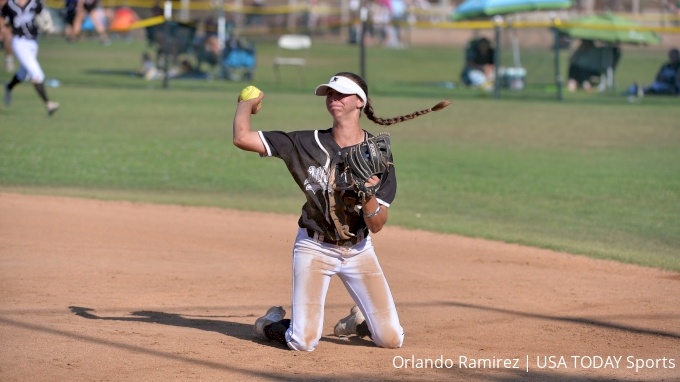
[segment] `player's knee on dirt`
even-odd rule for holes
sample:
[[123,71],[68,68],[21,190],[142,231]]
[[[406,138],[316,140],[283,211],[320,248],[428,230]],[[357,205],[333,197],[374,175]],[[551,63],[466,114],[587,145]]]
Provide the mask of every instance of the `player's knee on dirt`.
[[402,328],[383,328],[372,335],[372,339],[377,346],[390,349],[400,348],[402,346],[404,335]]
[[318,344],[321,336],[319,332],[317,336],[310,333],[306,334],[294,333],[290,329],[287,333],[288,345],[290,349],[298,351],[306,351],[310,352],[314,350]]
[[293,340],[287,343],[290,349],[298,351],[305,351],[309,352],[314,351],[317,345],[318,345],[318,341],[297,341]]
[[319,343],[320,335],[316,336],[309,335],[297,336],[293,335],[288,343],[288,345],[291,349],[301,351],[306,351],[310,352],[314,350]]

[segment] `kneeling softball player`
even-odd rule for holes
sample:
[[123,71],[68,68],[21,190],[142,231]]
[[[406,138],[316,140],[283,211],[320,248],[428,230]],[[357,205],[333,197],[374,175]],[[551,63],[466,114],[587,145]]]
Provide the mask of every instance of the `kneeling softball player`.
[[341,72],[332,77],[328,83],[317,87],[314,94],[326,97],[326,107],[333,120],[332,128],[324,130],[284,132],[280,131],[251,131],[251,115],[259,111],[263,95],[251,100],[239,101],[233,124],[234,144],[244,150],[282,159],[307,200],[303,207],[293,251],[293,290],[291,319],[284,319],[286,313],[281,306],[271,307],[264,316],[257,319],[254,326],[254,336],[276,341],[294,350],[311,351],[315,349],[322,334],[325,299],[331,276],[338,275],[356,304],[350,311],[350,315],[340,320],[334,328],[335,335],[351,335],[368,336],[380,347],[397,348],[402,346],[404,334],[391,293],[373,247],[369,232],[376,233],[382,229],[388,218],[388,208],[396,196],[397,183],[390,147],[389,135],[382,133],[374,137],[359,126],[362,110],[373,123],[388,125],[410,119],[445,107],[449,101],[442,102],[433,108],[390,119],[382,119],[375,116],[365,81],[355,73]]

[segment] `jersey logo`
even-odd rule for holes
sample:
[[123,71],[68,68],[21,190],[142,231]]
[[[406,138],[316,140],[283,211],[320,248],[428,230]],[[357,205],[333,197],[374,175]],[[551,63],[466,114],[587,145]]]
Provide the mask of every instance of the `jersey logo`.
[[27,4],[24,9],[17,5],[15,1],[9,1],[5,4],[13,11],[14,15],[12,19],[12,23],[14,28],[21,29],[25,36],[30,37],[34,37],[29,29],[30,28],[34,27],[34,20],[36,13],[37,6],[35,2],[30,0]]
[[35,16],[35,13],[29,10],[25,11],[17,14],[14,19],[13,22],[15,28],[20,28],[28,26],[32,23]]
[[324,167],[318,167],[310,166],[307,171],[309,175],[307,179],[304,182],[305,190],[310,190],[314,193],[319,190],[326,190],[328,182],[328,173]]

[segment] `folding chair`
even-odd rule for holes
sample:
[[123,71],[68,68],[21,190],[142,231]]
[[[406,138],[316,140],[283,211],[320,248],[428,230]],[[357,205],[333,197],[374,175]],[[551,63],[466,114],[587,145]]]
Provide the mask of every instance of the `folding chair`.
[[304,85],[304,68],[306,65],[306,59],[302,57],[290,57],[285,54],[285,51],[294,51],[309,50],[311,47],[311,38],[306,35],[300,35],[289,34],[285,35],[282,35],[278,40],[277,56],[273,59],[273,67],[274,83],[281,83],[280,66],[297,66],[298,68],[300,85]]

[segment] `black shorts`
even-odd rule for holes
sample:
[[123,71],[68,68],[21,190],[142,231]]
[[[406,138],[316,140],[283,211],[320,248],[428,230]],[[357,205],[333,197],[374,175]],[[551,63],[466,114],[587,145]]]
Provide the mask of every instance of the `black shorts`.
[[93,0],[95,1],[85,1],[83,5],[85,10],[88,14],[93,10],[97,8],[98,4],[98,0]]

